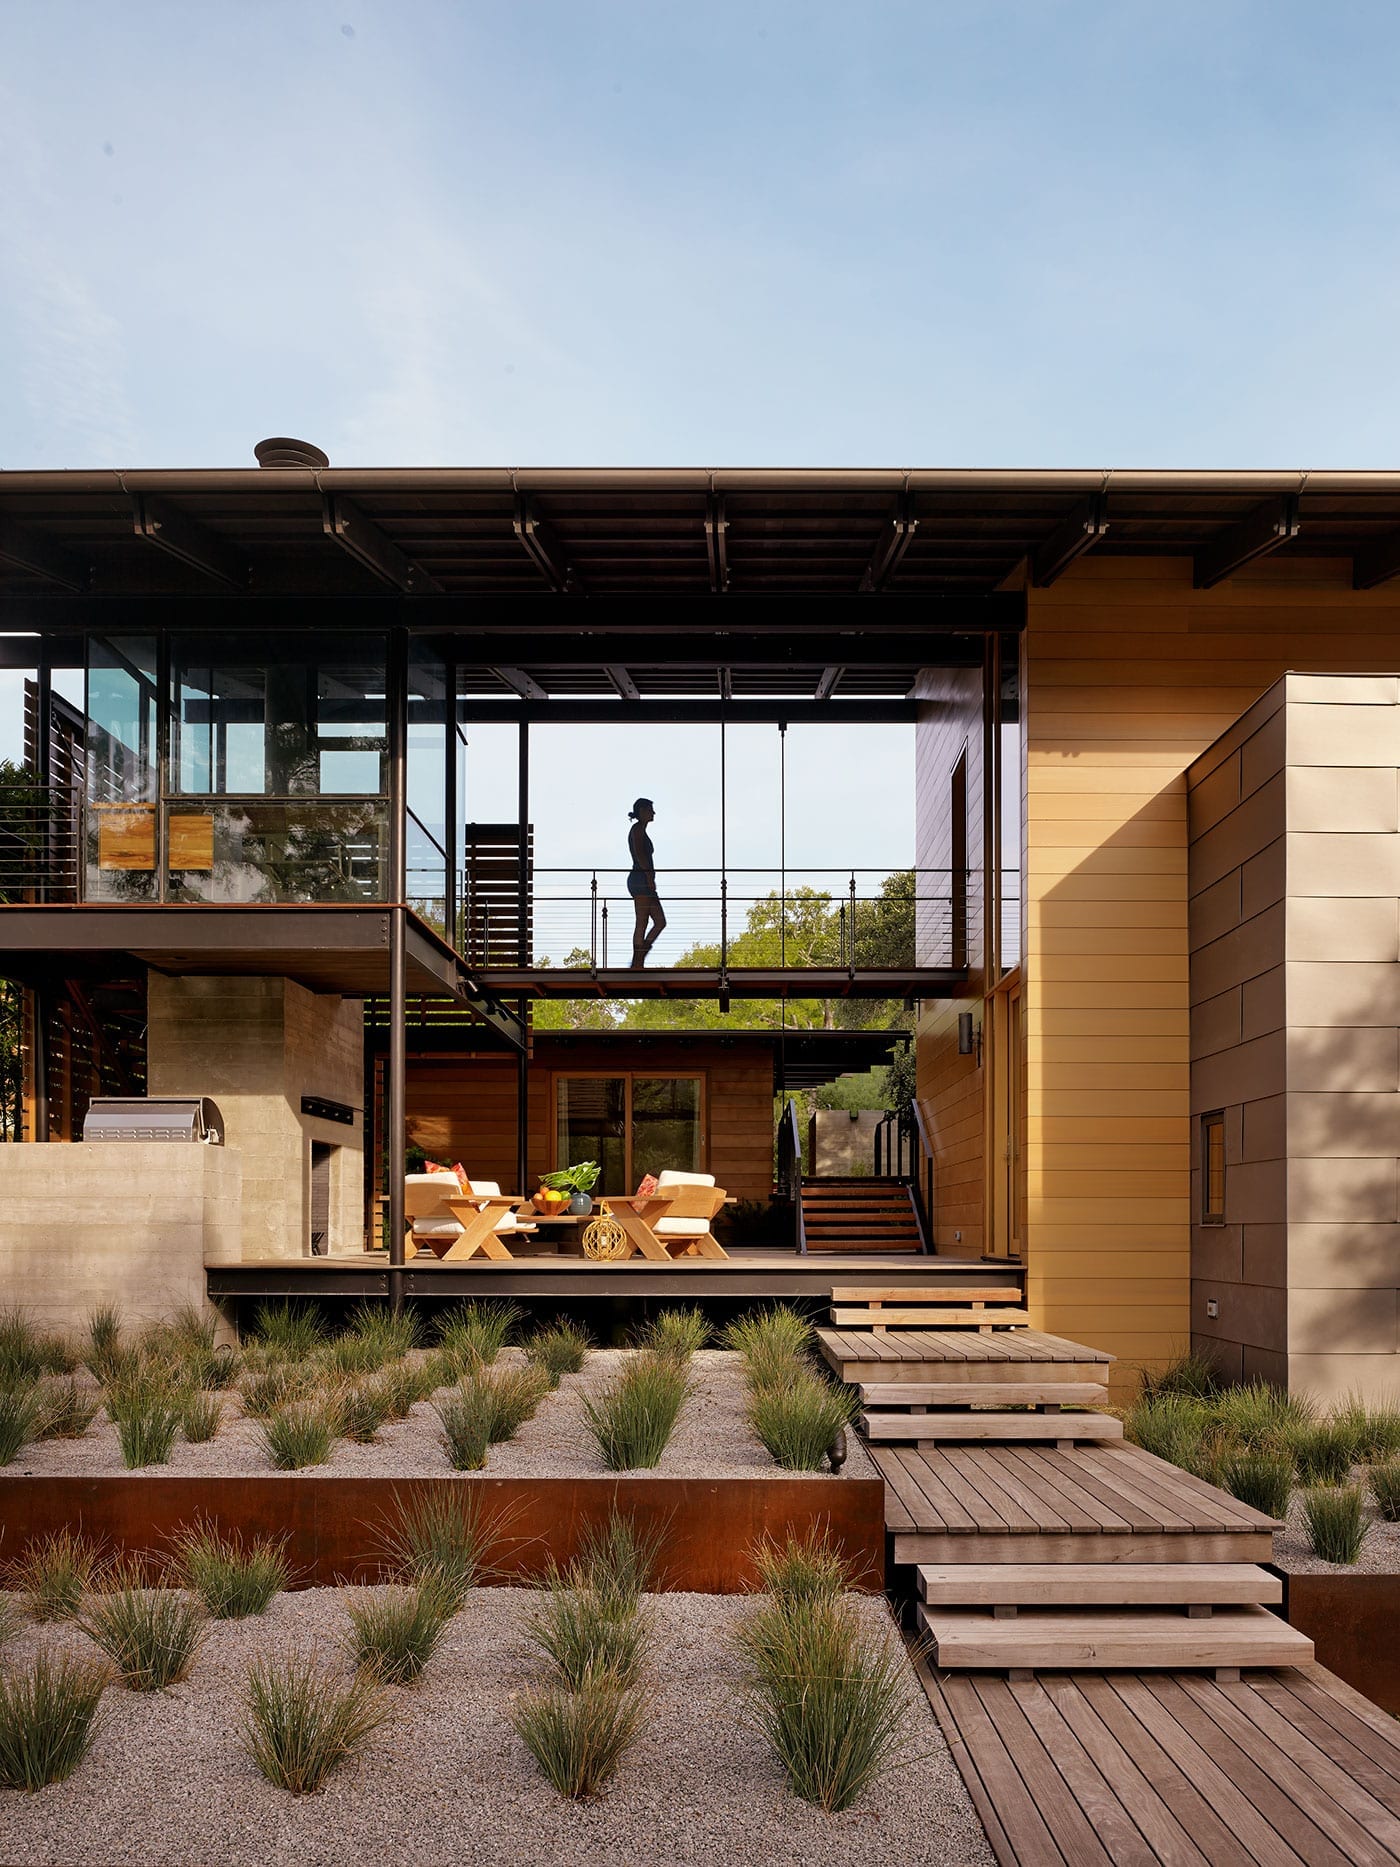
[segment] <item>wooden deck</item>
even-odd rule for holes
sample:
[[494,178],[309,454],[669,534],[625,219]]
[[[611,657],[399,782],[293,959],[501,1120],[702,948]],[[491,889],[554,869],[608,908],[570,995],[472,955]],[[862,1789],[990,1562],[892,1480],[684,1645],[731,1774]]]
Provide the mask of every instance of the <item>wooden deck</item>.
[[1257,1562],[1269,1560],[1276,1521],[1136,1446],[1125,1443],[1089,1443],[1064,1450],[1036,1444],[947,1445],[932,1449],[871,1445],[869,1454],[886,1482],[886,1523],[893,1536],[895,1563]]
[[1321,1667],[1313,1666],[1252,1674],[1225,1685],[1193,1674],[1051,1672],[1021,1683],[977,1674],[943,1675],[921,1666],[920,1677],[1001,1867],[1395,1867],[1400,1857],[1400,1726]]
[[853,1384],[906,1382],[1032,1381],[1048,1379],[1104,1383],[1112,1355],[1034,1329],[919,1329],[843,1330],[823,1327],[817,1333],[822,1355],[843,1380]]

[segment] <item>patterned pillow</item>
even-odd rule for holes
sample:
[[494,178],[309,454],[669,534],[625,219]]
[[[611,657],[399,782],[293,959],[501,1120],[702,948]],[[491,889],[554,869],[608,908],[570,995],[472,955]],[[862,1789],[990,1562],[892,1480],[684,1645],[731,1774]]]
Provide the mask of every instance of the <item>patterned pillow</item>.
[[658,1189],[659,1183],[657,1177],[651,1174],[646,1174],[639,1184],[636,1195],[637,1200],[644,1200],[651,1197]]

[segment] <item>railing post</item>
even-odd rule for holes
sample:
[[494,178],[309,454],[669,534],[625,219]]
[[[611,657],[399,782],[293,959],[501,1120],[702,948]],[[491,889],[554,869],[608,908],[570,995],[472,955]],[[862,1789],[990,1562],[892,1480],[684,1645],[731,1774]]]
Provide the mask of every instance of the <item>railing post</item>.
[[606,971],[608,962],[608,931],[609,909],[607,899],[604,898],[601,911],[602,929],[602,968]]
[[598,890],[596,868],[591,873],[590,918],[590,969],[595,975],[598,969]]
[[849,888],[850,914],[849,937],[849,975],[853,980],[856,966],[856,880],[853,870],[850,875]]
[[721,871],[721,929],[720,952],[720,976],[722,982],[727,974],[727,872]]

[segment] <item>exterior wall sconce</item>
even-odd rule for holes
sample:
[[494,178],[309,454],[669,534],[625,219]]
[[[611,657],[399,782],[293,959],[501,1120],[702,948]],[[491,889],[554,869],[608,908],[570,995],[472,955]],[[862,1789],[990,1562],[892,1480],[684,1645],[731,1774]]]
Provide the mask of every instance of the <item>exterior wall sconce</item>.
[[981,1052],[981,1023],[975,1023],[972,1011],[958,1014],[958,1054],[975,1056],[980,1064]]

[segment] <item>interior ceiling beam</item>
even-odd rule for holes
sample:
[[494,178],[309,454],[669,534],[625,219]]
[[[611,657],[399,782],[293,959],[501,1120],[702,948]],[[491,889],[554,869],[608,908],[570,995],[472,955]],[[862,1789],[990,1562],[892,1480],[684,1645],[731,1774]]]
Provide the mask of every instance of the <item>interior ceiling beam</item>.
[[631,724],[763,724],[784,723],[913,724],[917,718],[918,704],[909,698],[881,697],[819,702],[807,697],[737,698],[733,700],[649,697],[625,706],[619,699],[560,697],[537,700],[496,700],[472,693],[458,700],[458,719],[466,727],[484,724],[626,725]]
[[[219,630],[322,630],[335,633],[405,627],[415,634],[560,638],[573,645],[611,638],[619,651],[597,658],[625,662],[638,661],[637,636],[653,643],[674,638],[731,635],[738,643],[750,638],[863,640],[872,632],[891,637],[902,633],[921,644],[933,637],[1024,628],[1026,604],[1021,590],[951,595],[886,595],[877,611],[850,591],[843,594],[733,595],[719,609],[710,595],[665,596],[665,631],[658,630],[658,595],[591,598],[584,624],[579,606],[559,604],[549,595],[455,594],[422,597],[243,594],[219,597]],[[147,593],[106,596],[25,596],[5,599],[5,628],[51,632],[212,628],[209,599]],[[830,663],[832,653],[812,657],[820,666]],[[855,662],[842,645],[841,657]],[[617,645],[631,637],[625,652]]]
[[546,689],[526,671],[520,667],[495,664],[490,670],[521,699],[544,700],[548,698]]
[[828,666],[822,672],[817,682],[814,698],[819,701],[828,700],[834,694],[841,677],[845,671],[844,666]]
[[251,565],[238,547],[200,524],[169,500],[156,495],[138,494],[132,496],[135,533],[193,570],[237,590],[247,591],[252,583]]
[[727,556],[727,521],[723,496],[711,493],[708,497],[704,524],[712,595],[728,595],[730,583],[730,573]]
[[406,594],[441,594],[441,585],[406,554],[354,501],[342,494],[323,494],[323,534],[378,578]]
[[553,590],[560,594],[582,594],[582,585],[553,529],[537,513],[532,501],[522,496],[516,496],[512,529],[532,561]]
[[860,589],[862,593],[876,593],[882,590],[898,568],[917,531],[918,519],[912,514],[912,504],[907,494],[901,494],[893,515],[887,520],[873,554],[861,578]]
[[88,567],[64,548],[0,513],[0,561],[14,566],[33,576],[80,594],[86,593],[92,584]]
[[606,675],[620,697],[625,700],[634,702],[640,699],[640,694],[626,665],[610,664],[605,669]]
[[1299,501],[1297,494],[1288,494],[1262,503],[1207,544],[1201,546],[1194,554],[1194,588],[1205,589],[1213,587],[1250,563],[1269,554],[1298,535],[1300,530]]
[[1106,493],[1098,492],[1080,502],[1065,521],[1034,550],[1031,562],[1031,582],[1036,587],[1048,587],[1076,560],[1099,543],[1109,530],[1108,501]]
[[1400,532],[1394,532],[1355,552],[1353,558],[1353,589],[1364,590],[1378,586],[1400,574]]

